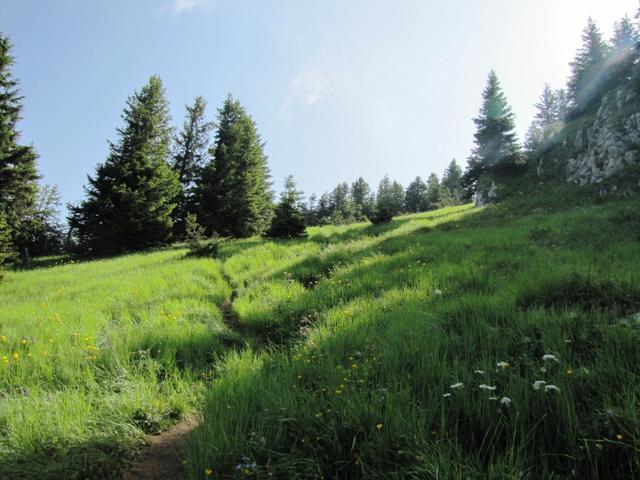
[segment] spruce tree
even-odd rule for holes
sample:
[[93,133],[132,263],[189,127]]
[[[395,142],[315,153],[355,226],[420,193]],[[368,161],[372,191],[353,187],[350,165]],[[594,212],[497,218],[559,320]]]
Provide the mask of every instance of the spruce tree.
[[482,164],[488,168],[494,169],[512,165],[516,161],[516,157],[519,151],[515,131],[515,117],[507,101],[495,72],[491,70],[483,95],[483,101],[479,116],[473,120],[477,129],[474,135],[475,145],[474,153]]
[[36,165],[37,154],[32,147],[19,144],[19,132],[17,128],[17,124],[21,118],[22,104],[23,97],[18,94],[18,81],[13,76],[11,70],[14,63],[14,59],[11,54],[12,45],[7,37],[0,33],[0,211],[6,223],[5,234],[10,231],[11,241],[15,248],[21,250],[27,245],[28,237],[28,220],[33,213],[36,197],[38,175]]
[[284,188],[279,202],[275,209],[274,215],[269,228],[265,236],[272,238],[293,238],[303,236],[306,230],[305,218],[301,201],[302,197],[302,193],[297,190],[293,176],[289,175],[284,182]]
[[122,116],[125,125],[117,130],[119,142],[110,144],[110,153],[106,161],[98,166],[94,177],[89,177],[89,184],[86,188],[87,198],[78,206],[72,206],[69,221],[70,225],[76,232],[80,246],[88,254],[109,254],[142,249],[167,243],[171,238],[173,221],[171,217],[179,190],[179,182],[176,174],[168,163],[169,148],[171,136],[170,117],[162,83],[159,77],[153,75],[147,84],[127,100],[127,104]]
[[369,184],[365,181],[363,177],[359,177],[351,186],[351,198],[355,207],[356,220],[362,220],[371,216],[373,207],[371,195],[372,193]]
[[474,138],[475,145],[469,160],[467,169],[463,177],[462,182],[465,192],[465,197],[470,198],[477,189],[478,180],[483,173],[510,168],[518,164],[519,160],[519,146],[517,142],[515,131],[515,118],[507,101],[495,72],[491,70],[482,97],[482,105],[478,116],[474,120],[476,127]]
[[626,79],[632,66],[639,59],[639,35],[629,17],[625,15],[620,21],[614,24],[614,33],[610,42],[611,48],[607,62],[609,66],[608,79],[611,83],[615,87]]
[[447,188],[453,202],[457,204],[461,202],[464,196],[461,182],[462,176],[462,170],[454,157],[445,171],[442,180],[443,187]]
[[426,188],[422,201],[421,210],[427,211],[437,209],[451,204],[452,200],[450,192],[439,181],[437,174],[431,173],[427,181]]
[[267,158],[263,150],[263,145],[254,122],[240,103],[229,95],[218,112],[218,130],[215,137],[215,143],[210,151],[212,159],[204,169],[198,187],[197,200],[200,219],[208,234],[215,232],[226,236],[243,237],[262,234],[269,225],[273,211]]
[[207,162],[210,133],[214,127],[213,122],[208,122],[205,117],[206,101],[202,96],[196,97],[192,106],[186,106],[186,117],[181,132],[174,138],[174,148],[172,166],[177,173],[182,188],[177,201],[177,205],[173,213],[174,231],[179,237],[185,233],[185,221],[187,214],[195,211],[194,198],[196,184],[201,174],[201,170]]
[[563,123],[562,118],[564,115],[565,106],[561,105],[565,98],[558,96],[563,95],[563,91],[553,91],[549,84],[545,84],[541,95],[538,102],[534,105],[536,108],[536,112],[525,141],[525,149],[529,152],[533,152],[537,150],[541,147],[547,146],[554,136],[562,127]]
[[405,199],[405,211],[411,213],[415,213],[421,211],[422,201],[424,195],[426,190],[426,185],[419,175],[408,185],[406,190]]
[[376,200],[375,208],[376,212],[387,211],[393,216],[400,214],[404,211],[405,191],[403,186],[399,182],[395,181],[392,182],[388,175],[384,176],[379,185]]
[[[0,268],[4,265],[10,262],[14,258],[15,253],[12,246],[10,230],[3,212],[0,210]],[[0,275],[0,279],[2,278]]]
[[593,19],[589,17],[587,24],[583,31],[582,38],[583,43],[571,64],[571,74],[568,84],[568,92],[571,104],[572,115],[577,115],[589,107],[594,99],[601,93],[605,82],[604,72],[606,67],[607,46],[602,37],[601,33]]

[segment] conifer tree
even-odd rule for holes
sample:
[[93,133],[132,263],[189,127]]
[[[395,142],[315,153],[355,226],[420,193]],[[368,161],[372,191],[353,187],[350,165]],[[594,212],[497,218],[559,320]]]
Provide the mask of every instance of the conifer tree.
[[205,117],[206,101],[201,95],[194,99],[194,105],[186,107],[186,117],[181,132],[175,137],[172,167],[177,173],[182,188],[177,201],[177,205],[173,213],[174,231],[179,235],[184,234],[186,215],[195,211],[194,198],[196,183],[208,158],[208,150],[210,138],[210,133],[214,127],[213,122],[208,122]]
[[565,106],[559,104],[564,101],[563,97],[559,98],[559,95],[563,95],[563,91],[553,91],[549,84],[545,84],[539,100],[534,106],[536,107],[536,112],[525,141],[525,149],[529,152],[533,152],[549,143],[557,132],[563,127],[563,119]]
[[6,223],[5,232],[10,232],[12,245],[17,249],[21,250],[25,247],[28,236],[28,227],[27,222],[34,209],[36,196],[38,175],[36,165],[37,154],[32,147],[20,145],[17,124],[21,118],[22,104],[23,97],[18,94],[18,81],[13,76],[11,70],[14,63],[14,59],[11,54],[12,45],[7,37],[0,33],[0,211]]
[[421,211],[423,197],[426,191],[426,185],[419,175],[408,185],[406,190],[405,199],[405,212],[415,213]]
[[110,153],[106,161],[98,166],[94,177],[89,177],[89,184],[86,188],[87,197],[79,206],[71,206],[69,224],[76,232],[80,246],[86,253],[109,254],[140,249],[166,243],[170,240],[173,222],[171,217],[179,190],[179,181],[168,160],[171,131],[168,105],[160,77],[152,76],[149,81],[140,91],[129,97],[122,116],[125,125],[117,130],[119,142],[110,144]]
[[363,177],[359,177],[351,186],[351,196],[355,209],[355,215],[357,220],[362,220],[371,216],[373,206],[372,202],[371,189],[368,183],[364,179]]
[[606,79],[605,74],[607,51],[607,46],[602,37],[601,33],[593,19],[589,17],[587,24],[583,31],[582,38],[583,43],[571,64],[571,75],[568,85],[568,91],[573,115],[579,114],[589,107],[591,103],[601,92]]
[[404,211],[405,191],[403,186],[399,182],[395,181],[392,182],[388,175],[384,176],[379,185],[376,197],[376,211],[388,211],[393,216],[400,214]]
[[426,190],[423,196],[423,202],[422,200],[421,210],[426,211],[438,209],[451,204],[452,199],[450,193],[440,182],[437,175],[435,173],[431,173],[427,181]]
[[293,176],[289,175],[284,182],[284,188],[279,202],[275,209],[274,215],[270,226],[265,235],[271,238],[291,238],[303,236],[306,230],[305,218],[302,206],[302,192],[297,191],[295,182]]
[[462,176],[462,170],[454,157],[445,170],[442,180],[443,187],[447,188],[453,202],[456,203],[460,203],[463,198],[463,190],[461,182]]
[[607,62],[610,70],[608,74],[609,81],[615,86],[624,80],[629,73],[630,69],[640,56],[639,48],[639,35],[629,17],[625,15],[622,19],[614,24],[614,31],[613,36],[610,42],[611,48]]
[[[3,212],[0,210],[0,268],[4,265],[8,263],[14,257],[15,253],[12,247],[10,231]],[[0,279],[2,278],[0,275]]]
[[218,112],[217,131],[214,144],[210,150],[212,159],[203,171],[197,194],[199,217],[208,234],[216,233],[227,236],[244,237],[262,234],[269,225],[273,210],[267,158],[263,150],[264,145],[257,131],[255,123],[238,100],[229,95]]
[[482,97],[482,104],[479,115],[474,120],[476,131],[474,135],[475,146],[469,159],[468,166],[462,180],[465,195],[468,199],[477,189],[477,181],[483,173],[516,166],[519,160],[519,146],[516,139],[515,128],[515,118],[503,92],[495,71],[490,71]]

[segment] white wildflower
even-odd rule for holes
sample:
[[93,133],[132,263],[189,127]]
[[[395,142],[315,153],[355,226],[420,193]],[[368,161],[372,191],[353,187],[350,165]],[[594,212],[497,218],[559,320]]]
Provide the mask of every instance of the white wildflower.
[[475,370],[474,373],[479,375],[483,375],[486,373],[482,370]]
[[489,400],[492,401],[497,401],[498,399],[498,397],[494,396],[489,397]]
[[512,401],[509,397],[503,396],[500,400],[501,405],[505,406],[503,407],[508,407],[510,406]]
[[545,354],[544,356],[543,354],[542,360],[546,362],[547,361],[554,361],[558,363],[559,361],[555,355],[549,354]]
[[550,384],[545,386],[545,392],[552,391],[560,391],[560,388],[554,385]]
[[547,371],[546,367],[542,367],[538,370],[542,373],[546,373]]
[[478,386],[482,390],[490,391],[494,391],[498,388],[495,386],[491,386],[484,384],[482,384]]
[[511,365],[507,362],[503,361],[500,361],[496,364],[498,368],[505,369],[509,367]]
[[443,396],[443,398],[446,398],[451,397],[451,393],[445,393]]
[[458,383],[453,384],[449,387],[453,390],[459,389],[463,387],[463,383],[462,382],[458,382]]
[[534,390],[540,390],[541,387],[545,385],[546,385],[546,381],[542,380],[538,380],[533,383],[533,386]]
[[439,296],[443,294],[442,290],[435,288],[437,289],[434,289],[433,293],[435,294],[433,295]]

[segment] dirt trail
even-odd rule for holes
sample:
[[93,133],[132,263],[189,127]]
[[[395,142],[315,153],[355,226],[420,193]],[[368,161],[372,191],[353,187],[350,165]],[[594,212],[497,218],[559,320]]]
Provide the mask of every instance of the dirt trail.
[[231,295],[222,305],[220,309],[222,313],[224,323],[232,330],[237,332],[242,333],[243,327],[239,320],[237,315],[233,308],[233,303],[238,296],[238,292],[234,289]]
[[158,435],[149,435],[148,440],[149,444],[141,451],[136,461],[124,474],[123,480],[184,480],[185,476],[182,448],[187,437],[200,422],[196,417],[190,417]]

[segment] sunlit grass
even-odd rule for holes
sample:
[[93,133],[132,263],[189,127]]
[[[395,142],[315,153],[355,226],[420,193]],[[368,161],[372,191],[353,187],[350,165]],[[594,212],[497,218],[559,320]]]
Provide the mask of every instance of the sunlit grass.
[[[640,357],[640,253],[637,235],[640,217],[633,199],[596,205],[520,211],[505,207],[480,210],[464,206],[397,218],[387,225],[362,224],[311,228],[307,239],[287,241],[224,240],[217,259],[188,259],[180,249],[8,274],[0,289],[0,393],[0,478],[115,478],[143,433],[163,428],[198,406],[205,418],[192,439],[185,459],[190,478],[633,478],[640,475],[638,382]],[[225,325],[220,307],[234,297],[231,327]]]

